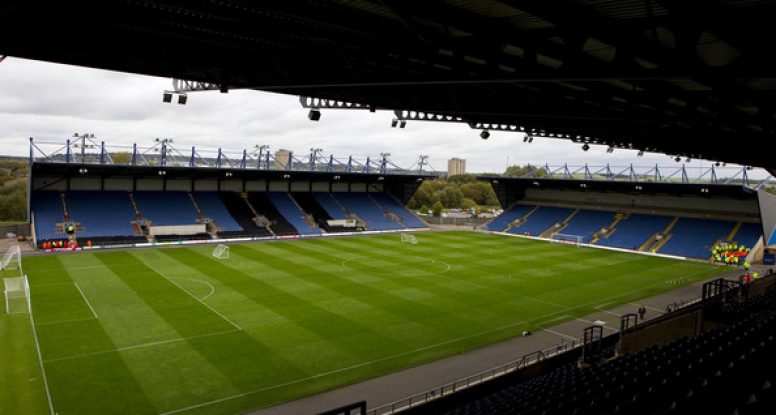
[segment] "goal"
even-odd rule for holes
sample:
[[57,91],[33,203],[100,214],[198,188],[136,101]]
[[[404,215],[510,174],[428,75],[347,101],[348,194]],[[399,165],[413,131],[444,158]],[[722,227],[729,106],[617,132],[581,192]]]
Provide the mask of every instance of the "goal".
[[8,278],[3,278],[5,303],[5,309],[7,314],[18,314],[29,313],[31,310],[28,279],[25,275],[20,277]]
[[404,243],[409,243],[414,245],[418,243],[416,236],[411,234],[401,233],[401,242]]
[[564,234],[560,233],[552,234],[551,241],[558,243],[564,243],[579,246],[582,242],[583,237],[579,235]]
[[220,259],[229,259],[230,255],[229,247],[227,245],[223,244],[218,244],[212,253],[213,257]]
[[21,250],[19,245],[12,245],[4,255],[0,261],[0,270],[18,269],[20,274],[22,269],[21,260]]

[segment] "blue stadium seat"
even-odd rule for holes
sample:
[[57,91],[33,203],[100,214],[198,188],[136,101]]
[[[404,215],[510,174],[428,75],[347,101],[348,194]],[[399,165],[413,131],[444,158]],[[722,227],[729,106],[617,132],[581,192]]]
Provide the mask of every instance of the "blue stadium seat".
[[368,230],[384,230],[401,229],[404,227],[401,224],[390,219],[386,216],[381,208],[372,200],[368,197],[367,193],[359,192],[340,192],[332,194],[348,211],[356,215],[366,222]]
[[315,199],[318,203],[326,212],[333,219],[347,219],[345,212],[332,197],[332,194],[325,192],[313,192],[312,194]]
[[568,225],[559,232],[563,234],[582,236],[581,243],[588,243],[593,238],[593,234],[603,228],[611,224],[614,220],[615,212],[605,211],[580,210],[568,223]]
[[530,212],[535,206],[530,204],[515,204],[509,209],[505,211],[487,224],[483,229],[500,232],[504,230],[508,224],[517,219],[521,218]]
[[36,239],[40,241],[64,239],[67,235],[63,232],[56,232],[56,224],[64,221],[64,215],[59,192],[51,191],[34,191],[31,196],[31,207],[35,222]]
[[427,228],[428,226],[426,223],[419,219],[392,197],[385,193],[369,193],[370,196],[386,210],[396,215],[401,218],[404,225],[409,228]]
[[665,229],[671,222],[674,218],[667,216],[631,213],[627,218],[619,221],[615,227],[614,232],[607,237],[603,237],[598,240],[596,244],[601,245],[629,249],[637,249],[653,235]]
[[312,226],[307,223],[304,218],[304,213],[295,202],[290,194],[286,192],[268,192],[267,195],[272,203],[280,214],[302,235],[311,235],[320,234],[321,230],[316,226]]
[[508,233],[521,234],[526,234],[536,236],[545,231],[553,225],[566,219],[575,209],[568,208],[544,206],[540,206],[537,210],[532,213],[521,225],[509,229]]
[[201,212],[208,218],[214,221],[216,225],[224,231],[229,232],[234,232],[243,231],[243,229],[229,213],[220,196],[217,192],[194,192],[193,196]]
[[79,241],[84,238],[97,237],[136,236],[136,232],[131,223],[137,219],[127,192],[117,191],[72,191],[66,193],[66,199],[71,219],[75,222],[80,222],[84,230],[78,233]]
[[742,223],[739,229],[734,236],[733,240],[739,244],[751,249],[758,240],[762,235],[762,223],[746,223]]
[[152,222],[154,226],[190,225],[195,224],[199,216],[187,192],[138,191],[134,193],[135,202],[143,218]]
[[660,248],[658,252],[663,253],[703,259],[708,259],[711,254],[711,249],[715,242],[719,240],[724,240],[735,226],[735,222],[729,221],[689,218],[680,218],[669,233],[672,237]]

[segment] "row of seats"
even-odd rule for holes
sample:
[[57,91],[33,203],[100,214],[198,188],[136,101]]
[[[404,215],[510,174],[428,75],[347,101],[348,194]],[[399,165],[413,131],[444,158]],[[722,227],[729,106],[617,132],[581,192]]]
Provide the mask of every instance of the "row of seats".
[[[389,195],[380,193],[326,193],[318,192],[305,195],[304,202],[311,210],[308,217],[292,194],[284,192],[249,193],[247,199],[234,192],[170,192],[73,191],[63,193],[73,222],[82,224],[78,234],[79,238],[138,237],[138,229],[131,223],[142,218],[156,226],[188,225],[197,223],[208,217],[215,224],[223,237],[249,236],[269,236],[271,231],[256,221],[257,215],[266,217],[277,235],[309,235],[322,233],[316,224],[327,219],[346,219],[352,213],[364,220],[369,230],[382,230],[426,227],[427,226]],[[56,234],[56,224],[64,222],[64,208],[58,191],[37,191],[32,194],[32,208],[34,215],[37,240],[64,239],[65,233]],[[326,218],[312,218],[312,214],[327,212]]]
[[[538,206],[519,203],[504,212],[485,226],[485,230],[504,231],[510,233],[537,236],[551,229],[557,228],[557,233],[580,236],[582,242],[614,247],[637,250],[656,234],[664,232],[675,219],[669,216],[632,213],[619,220],[611,231],[596,238],[596,233],[615,222],[617,212],[547,206]],[[714,244],[718,241],[726,241],[732,232],[734,242],[751,248],[762,235],[762,228],[760,223],[741,223],[737,231],[733,232],[737,224],[733,221],[689,218],[679,218],[670,229],[666,242],[658,246],[658,252],[663,253],[696,258],[709,259]],[[519,219],[525,219],[521,222],[514,223]]]
[[742,306],[734,310],[730,320],[736,322],[733,326],[722,325],[693,338],[684,337],[662,346],[653,346],[640,352],[626,355],[592,367],[583,368],[573,360],[533,377],[505,377],[456,395],[410,410],[408,414],[432,413],[454,415],[524,414],[532,415],[589,414],[712,414],[739,415],[772,414],[776,403],[776,333],[776,317],[773,313],[773,302],[755,298],[757,308]]

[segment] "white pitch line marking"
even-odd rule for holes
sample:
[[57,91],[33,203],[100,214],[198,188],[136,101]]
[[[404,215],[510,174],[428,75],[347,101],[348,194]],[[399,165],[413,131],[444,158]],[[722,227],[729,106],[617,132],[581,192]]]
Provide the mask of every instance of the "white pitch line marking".
[[31,303],[31,292],[28,292],[28,305],[29,309],[31,326],[32,330],[39,362],[42,374],[42,377],[50,411],[50,415],[55,415],[55,413],[49,387],[47,380],[47,375],[45,369],[38,337],[33,315]]
[[240,332],[238,330],[230,330],[226,331],[223,331],[188,337],[182,337],[171,339],[152,342],[141,344],[106,350],[81,354],[50,359],[45,361],[45,363],[67,360],[69,360],[103,354],[123,351],[149,347],[179,342],[196,339],[234,333]]
[[[646,309],[652,310],[658,312],[662,314],[665,311],[660,309],[646,305],[643,305]],[[628,304],[632,305],[637,306],[637,307],[642,306],[642,304],[630,303]]]
[[99,319],[99,318],[95,310],[92,305],[87,298],[77,283],[73,282],[74,285],[88,306],[92,313],[95,319]]
[[200,299],[195,296],[168,277],[161,273],[157,272],[155,273],[159,275],[164,278],[201,304],[203,305],[216,314],[224,320],[239,330],[244,330],[240,326],[235,323],[220,312],[216,310],[212,307],[204,302]]
[[602,325],[599,324],[595,322],[589,320],[578,318],[576,319],[579,321],[580,321],[593,325],[599,325],[604,328],[607,329],[617,332],[618,330],[612,327],[605,323]]

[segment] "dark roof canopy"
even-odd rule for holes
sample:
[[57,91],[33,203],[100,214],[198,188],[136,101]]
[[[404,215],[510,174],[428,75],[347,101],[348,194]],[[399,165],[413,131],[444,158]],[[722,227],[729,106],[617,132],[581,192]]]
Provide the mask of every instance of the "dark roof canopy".
[[772,58],[776,29],[776,3],[764,0],[332,0],[4,0],[0,6],[0,54],[107,69],[212,82],[224,85],[358,102],[381,108],[420,111],[459,116],[466,121],[518,125],[535,134],[593,141],[620,146],[776,168],[772,154],[776,151],[776,59]]

